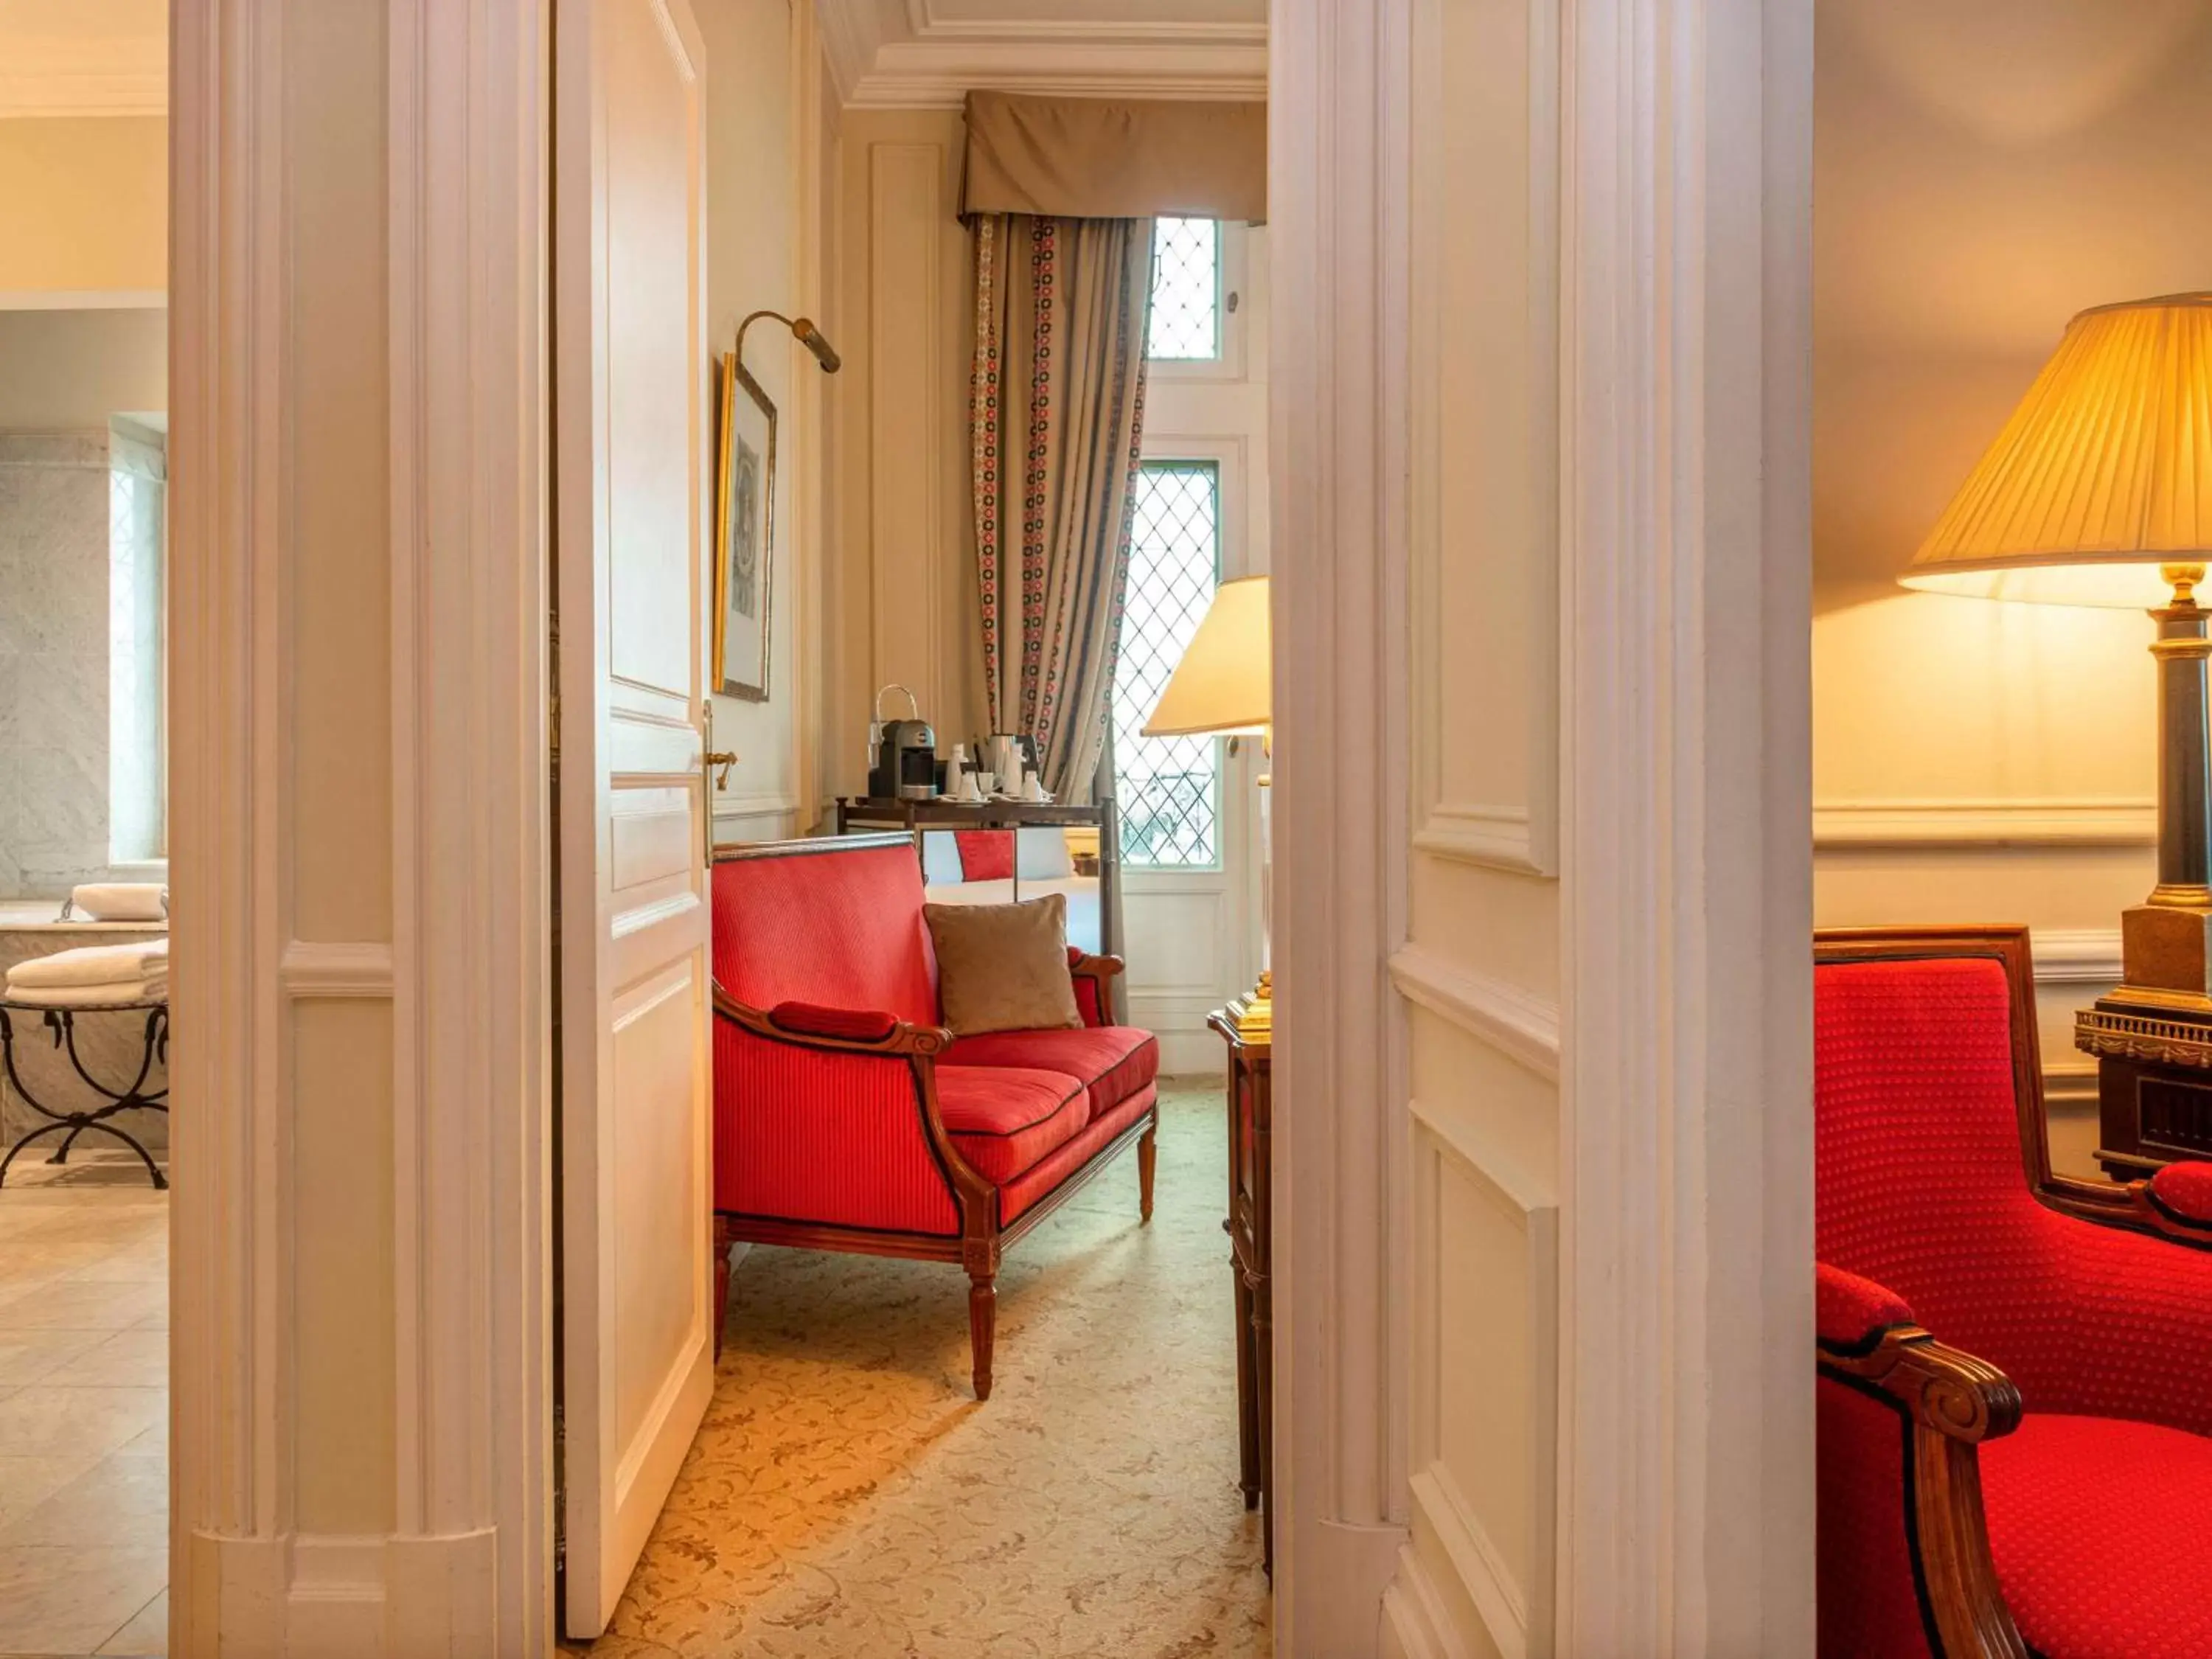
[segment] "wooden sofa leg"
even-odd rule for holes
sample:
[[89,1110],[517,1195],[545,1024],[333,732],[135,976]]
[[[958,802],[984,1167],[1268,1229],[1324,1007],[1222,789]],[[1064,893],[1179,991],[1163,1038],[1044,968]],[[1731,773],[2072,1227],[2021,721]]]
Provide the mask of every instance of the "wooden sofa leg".
[[712,1248],[714,1262],[714,1356],[718,1362],[723,1346],[732,1272],[731,1257],[734,1246],[727,1221],[719,1214],[714,1218]]
[[978,1402],[989,1400],[993,1381],[993,1359],[995,1328],[995,1287],[994,1273],[972,1274],[969,1304],[974,1391]]
[[1158,1114],[1157,1109],[1138,1146],[1138,1161],[1140,1190],[1140,1219],[1147,1224],[1153,1216],[1157,1153]]

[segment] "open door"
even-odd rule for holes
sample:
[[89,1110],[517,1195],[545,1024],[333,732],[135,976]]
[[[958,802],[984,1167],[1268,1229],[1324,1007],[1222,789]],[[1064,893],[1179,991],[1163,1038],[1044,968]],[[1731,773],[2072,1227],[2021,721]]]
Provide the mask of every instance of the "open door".
[[699,37],[684,0],[560,0],[556,14],[555,351],[557,495],[561,1240],[559,1275],[563,1630],[576,1638],[603,1632],[702,1416],[712,1387],[708,1183],[708,939],[704,840],[702,513],[705,436],[702,62]]

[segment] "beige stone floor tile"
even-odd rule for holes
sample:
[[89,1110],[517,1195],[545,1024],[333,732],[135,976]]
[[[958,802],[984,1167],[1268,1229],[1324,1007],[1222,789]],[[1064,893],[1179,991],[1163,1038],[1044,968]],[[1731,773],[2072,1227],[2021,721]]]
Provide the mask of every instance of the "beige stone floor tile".
[[166,1586],[167,1559],[161,1550],[0,1546],[0,1654],[88,1655],[121,1631]]
[[84,1454],[96,1457],[119,1449],[167,1419],[167,1392],[163,1389],[122,1387],[59,1388],[38,1382],[22,1387],[0,1404],[0,1457]]
[[166,1548],[168,1490],[167,1459],[158,1456],[109,1455],[46,1498],[0,1524],[0,1548],[15,1546],[65,1546],[159,1550]]
[[67,1329],[0,1330],[0,1383],[14,1387],[41,1381],[60,1365],[108,1340],[114,1333],[100,1330]]
[[122,1386],[164,1388],[168,1382],[168,1336],[165,1330],[135,1328],[107,1335],[65,1359],[53,1370],[37,1380],[55,1386]]
[[100,1659],[163,1659],[167,1651],[168,1595],[166,1589],[143,1609],[121,1631],[96,1651]]
[[34,1329],[125,1329],[165,1310],[167,1300],[166,1286],[156,1283],[82,1283],[64,1281],[17,1288],[11,1293],[0,1291],[0,1333]]
[[165,1403],[163,1413],[158,1420],[118,1449],[123,1455],[167,1457],[168,1448],[168,1419]]
[[76,1449],[25,1455],[0,1455],[0,1528],[46,1501],[102,1461],[103,1454]]

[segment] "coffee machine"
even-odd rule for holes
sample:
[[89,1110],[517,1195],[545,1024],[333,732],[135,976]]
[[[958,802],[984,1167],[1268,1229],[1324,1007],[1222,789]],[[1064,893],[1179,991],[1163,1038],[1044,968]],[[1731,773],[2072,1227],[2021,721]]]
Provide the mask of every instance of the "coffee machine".
[[[917,701],[908,688],[894,683],[880,689],[876,698],[876,720],[872,723],[868,793],[872,799],[929,799],[939,795],[933,729],[920,718]],[[881,706],[885,693],[902,692],[909,704],[909,718],[901,720],[884,720]]]

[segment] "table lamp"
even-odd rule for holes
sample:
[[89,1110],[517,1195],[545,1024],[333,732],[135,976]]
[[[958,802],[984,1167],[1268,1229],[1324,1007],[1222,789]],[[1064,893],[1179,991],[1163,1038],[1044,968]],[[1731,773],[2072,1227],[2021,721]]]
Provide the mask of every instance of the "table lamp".
[[[1260,574],[1222,582],[1187,650],[1171,675],[1142,732],[1147,737],[1258,733],[1266,745],[1273,720],[1269,578]],[[1262,965],[1255,988],[1228,1006],[1241,1036],[1269,1042],[1272,1032],[1272,979],[1267,947],[1271,904],[1266,790],[1270,779],[1261,776]]]
[[2124,985],[2081,1017],[2081,1045],[2094,1053],[2114,1052],[2092,1038],[2106,1024],[2114,1040],[2127,1028],[2196,1017],[2199,1039],[2212,1038],[2212,726],[2208,726],[2208,612],[2195,597],[2212,556],[2212,293],[2191,293],[2100,307],[2075,317],[2055,353],[1899,579],[1907,587],[2004,599],[2147,609],[2155,623],[2160,727],[2157,881],[2144,903],[2123,913]]

